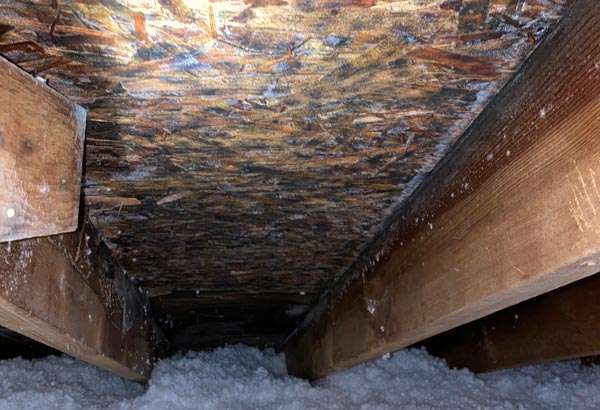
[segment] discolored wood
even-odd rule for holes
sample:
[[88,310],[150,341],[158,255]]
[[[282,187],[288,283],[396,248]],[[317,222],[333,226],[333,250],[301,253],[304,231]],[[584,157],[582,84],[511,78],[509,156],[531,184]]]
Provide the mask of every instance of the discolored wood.
[[422,344],[431,354],[444,358],[450,367],[467,368],[473,371],[480,372],[550,361],[578,358],[600,355],[600,275],[596,274],[590,277],[475,321],[426,340]]
[[534,53],[520,72],[496,97],[399,211],[383,236],[366,251],[349,273],[348,282],[340,284],[309,317],[313,325],[292,339],[287,348],[288,365],[291,373],[316,378],[405,346],[595,273],[600,256],[600,192],[597,188],[596,176],[600,171],[600,10],[596,0],[580,0],[552,34]]
[[78,222],[86,112],[82,107],[74,104],[45,85],[0,56],[0,242],[76,231]]
[[113,261],[108,251],[88,223],[83,231],[64,235],[13,242],[0,247],[0,325],[73,356],[130,379],[142,381],[149,377],[154,357],[154,349],[162,343],[161,335],[152,318],[148,316],[148,303],[131,284],[125,275]]
[[[172,323],[189,323],[188,311],[203,310],[208,298],[229,312],[210,333],[215,341],[228,339],[227,323],[259,328],[269,321],[282,340],[303,316],[285,314],[292,304],[304,310],[343,273],[380,229],[384,221],[467,126],[562,14],[565,0],[390,1],[301,0],[263,1],[141,1],[119,0],[79,1],[39,2],[0,0],[0,50],[26,70],[46,78],[50,85],[89,109],[85,188],[91,219],[128,273],[151,297],[154,308],[168,332]],[[244,311],[242,301],[259,300],[272,307],[265,318],[252,303]]]

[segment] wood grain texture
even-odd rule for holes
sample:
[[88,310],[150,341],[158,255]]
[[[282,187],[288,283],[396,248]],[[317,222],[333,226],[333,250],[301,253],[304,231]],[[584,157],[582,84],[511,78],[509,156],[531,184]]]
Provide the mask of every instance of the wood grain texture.
[[0,242],[76,231],[78,223],[86,113],[82,107],[74,104],[45,85],[0,56]]
[[290,372],[309,377],[319,377],[402,347],[595,273],[600,255],[600,198],[596,178],[600,171],[600,10],[596,0],[580,0],[549,38],[537,49],[517,76],[501,91],[398,213],[386,232],[353,267],[354,278],[339,285],[337,292],[330,294],[312,314],[313,324],[290,341],[287,349]]
[[432,354],[446,360],[449,366],[457,368],[467,368],[476,372],[481,372],[551,361],[586,357],[600,355],[600,275],[596,275],[590,277],[470,323],[424,341],[422,345]]
[[[566,0],[374,1],[320,0],[251,1],[143,0],[58,1],[54,9],[50,2],[0,0],[0,23],[7,28],[0,38],[0,50],[28,71],[46,78],[50,85],[89,109],[85,190],[91,217],[123,267],[148,294],[165,328],[184,348],[204,317],[212,317],[211,340],[269,327],[264,343],[289,334],[320,295],[341,275],[373,238],[383,222],[479,112],[559,18]],[[249,341],[261,340],[255,333],[248,333]]]
[[154,358],[155,345],[159,346],[162,341],[158,330],[152,318],[148,316],[148,301],[142,297],[120,269],[111,259],[109,250],[104,246],[88,223],[85,230],[70,234],[14,242],[0,247],[0,325],[68,354],[132,380],[143,381],[149,377]]

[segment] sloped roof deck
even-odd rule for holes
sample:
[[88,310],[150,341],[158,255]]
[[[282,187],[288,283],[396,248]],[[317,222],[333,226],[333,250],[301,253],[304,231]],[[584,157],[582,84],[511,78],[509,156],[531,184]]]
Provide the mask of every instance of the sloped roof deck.
[[0,53],[89,109],[84,196],[91,218],[115,256],[136,283],[150,296],[156,314],[177,347],[198,348],[228,342],[279,343],[292,331],[321,293],[333,285],[374,237],[388,217],[515,71],[544,34],[557,22],[567,2],[560,0],[415,0],[393,1],[359,0],[256,0],[234,1],[177,0],[25,1],[0,0]]

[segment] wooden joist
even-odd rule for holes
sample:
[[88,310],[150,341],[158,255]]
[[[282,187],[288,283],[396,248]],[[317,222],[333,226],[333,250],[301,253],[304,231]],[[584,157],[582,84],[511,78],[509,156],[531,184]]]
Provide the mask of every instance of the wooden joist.
[[290,339],[287,348],[288,367],[293,374],[316,378],[406,346],[595,273],[600,262],[600,87],[600,10],[597,0],[577,0],[560,24],[537,49],[518,73],[470,127],[420,187],[404,204],[379,240],[371,246],[349,272],[353,277],[328,295],[307,320],[313,322]]
[[39,80],[35,79],[0,56],[0,242],[76,231],[78,222],[86,112],[83,108],[72,103]]
[[600,276],[595,275],[493,314],[489,316],[433,337],[423,342],[429,352],[446,360],[449,366],[457,368],[468,368],[473,371],[480,372],[543,362],[600,355]]
[[147,379],[152,368],[154,346],[158,346],[161,340],[155,324],[148,314],[147,302],[129,281],[122,270],[112,262],[109,250],[99,239],[90,225],[86,224],[83,231],[57,236],[19,241],[0,245],[0,325],[36,340],[68,354],[132,380],[142,381]]

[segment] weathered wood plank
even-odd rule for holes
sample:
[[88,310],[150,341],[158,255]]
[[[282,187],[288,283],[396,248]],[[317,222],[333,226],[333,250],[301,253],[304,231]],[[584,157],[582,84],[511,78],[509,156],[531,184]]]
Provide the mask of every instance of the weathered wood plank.
[[22,334],[73,356],[133,380],[146,380],[151,371],[153,359],[153,346],[159,334],[152,319],[148,315],[148,303],[137,291],[124,274],[112,261],[108,250],[88,224],[84,231],[58,236],[19,241],[0,246],[0,325]]
[[459,368],[468,368],[473,371],[480,372],[543,362],[600,355],[600,274],[590,277],[506,309],[424,341],[422,345],[426,347],[429,352],[446,360],[449,366]]
[[340,285],[337,292],[330,294],[313,314],[314,325],[291,340],[287,349],[289,370],[296,375],[319,377],[413,343],[595,273],[600,256],[600,197],[596,177],[600,172],[600,10],[596,0],[579,0],[553,34],[538,48],[519,73],[499,94],[399,211],[394,222],[351,269],[354,279]]
[[86,112],[82,107],[72,103],[40,81],[35,79],[5,59],[0,56],[0,242],[76,231],[78,222]]

